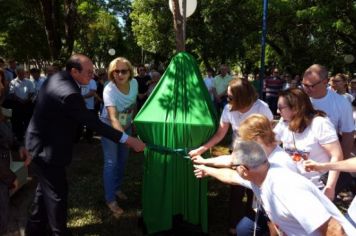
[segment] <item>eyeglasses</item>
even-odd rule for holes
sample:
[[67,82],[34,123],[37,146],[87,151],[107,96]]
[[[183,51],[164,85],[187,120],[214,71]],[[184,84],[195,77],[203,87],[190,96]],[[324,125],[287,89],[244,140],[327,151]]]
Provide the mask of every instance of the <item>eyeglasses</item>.
[[315,83],[310,85],[303,83],[302,84],[303,87],[305,88],[312,89],[319,84],[322,83],[323,80],[321,80]]
[[121,69],[123,70],[115,69],[117,70],[113,70],[113,73],[125,75],[130,71],[127,69]]
[[277,106],[278,110],[281,111],[284,109],[290,107],[286,105],[287,106]]

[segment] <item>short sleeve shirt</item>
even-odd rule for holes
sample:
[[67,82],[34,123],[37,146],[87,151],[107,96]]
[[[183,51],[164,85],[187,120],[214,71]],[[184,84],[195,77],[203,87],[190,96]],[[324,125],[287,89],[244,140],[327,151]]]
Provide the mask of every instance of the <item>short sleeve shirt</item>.
[[234,134],[234,136],[239,134],[237,131],[242,121],[244,121],[249,115],[254,114],[260,114],[266,116],[269,120],[273,121],[273,115],[267,104],[261,100],[257,99],[250,109],[250,110],[244,113],[242,113],[238,111],[230,111],[230,107],[228,103],[226,106],[225,106],[221,116],[220,123],[230,123]]
[[338,133],[348,132],[352,132],[354,129],[354,122],[352,112],[352,107],[350,103],[343,96],[336,93],[327,89],[327,95],[320,99],[310,98],[311,101],[315,109],[321,110],[325,112],[328,116],[330,120],[333,124]]

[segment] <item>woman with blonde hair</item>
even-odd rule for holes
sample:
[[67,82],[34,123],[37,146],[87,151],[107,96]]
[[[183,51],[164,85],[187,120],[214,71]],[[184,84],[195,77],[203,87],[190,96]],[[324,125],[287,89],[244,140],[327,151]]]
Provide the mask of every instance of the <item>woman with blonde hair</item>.
[[[133,77],[133,68],[130,62],[125,57],[118,57],[109,63],[108,74],[109,83],[105,87],[103,92],[104,108],[101,115],[101,120],[119,131],[129,134],[131,133],[131,122],[136,111],[136,101],[138,93],[138,83]],[[117,205],[116,197],[122,200],[126,200],[127,196],[121,191],[121,185],[123,180],[125,164],[129,153],[128,147],[124,144],[117,144],[106,138],[102,137],[101,139],[104,157],[104,165],[103,172],[105,196],[106,203],[115,216],[121,215],[124,211]]]
[[295,163],[291,160],[289,156],[278,144],[275,138],[275,135],[273,131],[272,124],[266,117],[260,114],[252,114],[245,120],[241,124],[239,130],[239,134],[241,139],[245,141],[254,141],[261,145],[265,152],[268,157],[269,162],[286,168],[294,172],[299,172]]
[[[237,78],[230,81],[227,91],[228,104],[224,108],[220,119],[220,123],[217,131],[209,141],[196,149],[189,152],[189,156],[193,157],[202,154],[221,141],[227,133],[231,125],[234,140],[238,135],[238,129],[242,121],[246,119],[249,115],[257,113],[264,115],[270,120],[273,120],[273,115],[267,104],[258,98],[258,96],[255,90],[248,80]],[[235,233],[235,226],[246,212],[251,210],[252,196],[252,191],[240,186],[231,186],[230,203],[230,226],[229,233]],[[243,202],[243,198],[245,194],[249,197],[247,203]]]

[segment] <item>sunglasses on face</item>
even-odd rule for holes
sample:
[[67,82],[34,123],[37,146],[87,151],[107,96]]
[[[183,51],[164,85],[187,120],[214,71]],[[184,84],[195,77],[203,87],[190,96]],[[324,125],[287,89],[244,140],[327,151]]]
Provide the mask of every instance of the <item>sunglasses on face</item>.
[[125,75],[130,71],[127,69],[121,69],[123,70],[115,69],[117,70],[113,70],[113,73]]

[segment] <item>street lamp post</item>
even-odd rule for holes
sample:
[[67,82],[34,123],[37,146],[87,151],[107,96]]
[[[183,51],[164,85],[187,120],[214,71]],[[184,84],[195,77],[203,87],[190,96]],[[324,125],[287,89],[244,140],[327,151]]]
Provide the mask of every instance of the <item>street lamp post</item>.
[[263,9],[262,24],[262,28],[261,47],[261,62],[259,75],[260,91],[259,90],[260,97],[262,100],[263,92],[263,84],[265,72],[265,46],[266,42],[267,26],[268,7],[268,0],[263,0]]

